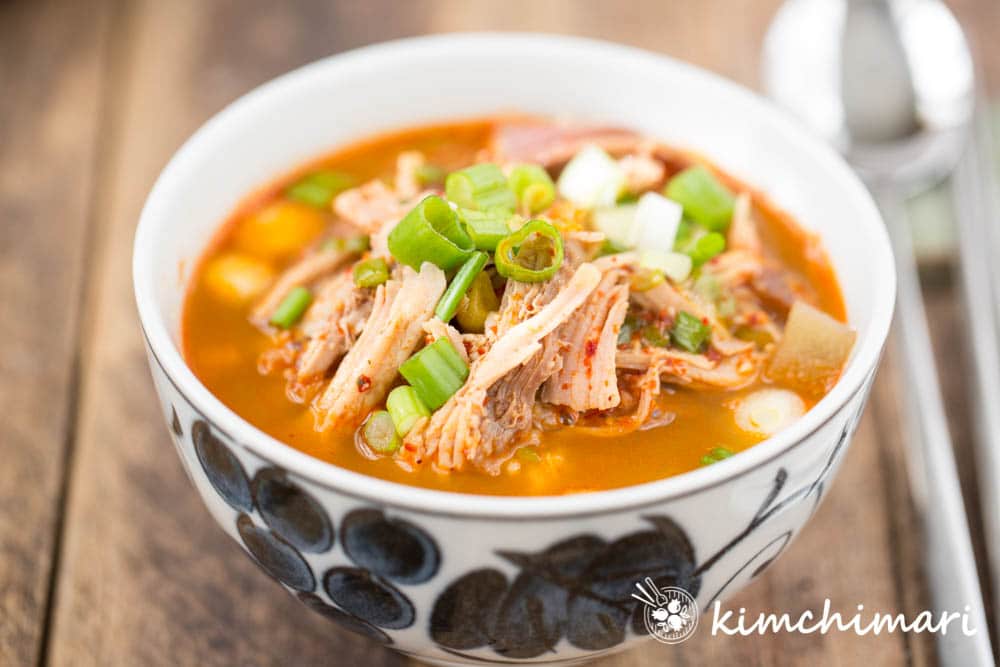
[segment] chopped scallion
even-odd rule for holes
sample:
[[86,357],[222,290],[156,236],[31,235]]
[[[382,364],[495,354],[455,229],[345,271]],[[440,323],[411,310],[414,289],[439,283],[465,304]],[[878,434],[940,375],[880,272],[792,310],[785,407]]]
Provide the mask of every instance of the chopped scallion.
[[680,311],[677,315],[671,333],[671,339],[674,344],[691,353],[700,353],[709,338],[711,331],[710,327],[704,323],[698,318],[685,311]]
[[555,185],[546,170],[538,165],[530,164],[516,165],[511,171],[508,177],[508,182],[522,208],[527,210],[528,214],[535,214],[549,207],[555,199],[556,193]]
[[515,193],[508,187],[507,179],[497,165],[490,163],[480,163],[449,174],[445,182],[446,197],[460,207],[473,210],[486,210],[497,207],[514,209],[516,205]]
[[312,301],[312,294],[306,287],[298,286],[290,291],[279,304],[270,319],[271,324],[282,329],[287,329],[293,326],[302,316]]
[[473,281],[468,291],[459,303],[455,316],[458,324],[462,331],[468,333],[482,333],[485,329],[485,323],[489,314],[499,308],[499,303],[489,275],[484,272],[480,272]]
[[691,272],[693,263],[690,255],[674,252],[666,252],[650,249],[643,249],[640,253],[640,266],[646,269],[654,269],[660,271],[675,283],[679,283],[687,279]]
[[605,239],[597,252],[597,257],[600,257],[623,252],[628,249],[619,245],[609,239]]
[[561,234],[550,224],[541,220],[532,220],[500,242],[497,247],[494,259],[498,273],[504,277],[522,282],[542,282],[554,276],[563,262],[564,252]]
[[496,208],[486,211],[476,211],[465,209],[460,209],[458,215],[465,225],[465,229],[477,249],[482,250],[495,251],[497,244],[511,232],[508,222],[512,215],[510,209],[500,208]]
[[598,208],[593,211],[592,220],[597,230],[605,234],[607,241],[624,250],[634,247],[636,243],[638,230],[636,223],[637,204],[625,204],[620,206]]
[[286,197],[320,208],[329,208],[333,199],[337,194],[353,185],[354,179],[349,175],[330,170],[320,170],[307,175],[289,187],[285,193]]
[[617,161],[596,145],[590,144],[582,148],[565,166],[559,176],[557,186],[559,193],[576,206],[589,209],[604,206],[612,206],[626,187],[626,176]]
[[668,347],[670,343],[669,337],[665,336],[658,326],[652,324],[642,327],[641,334],[642,338],[651,345],[658,347]]
[[381,455],[391,455],[399,448],[401,441],[391,415],[386,410],[380,410],[371,413],[362,427],[362,436],[366,445],[374,452]]
[[391,253],[399,262],[418,270],[424,261],[433,263],[446,271],[453,269],[465,262],[473,251],[473,242],[459,224],[457,215],[443,198],[431,195],[425,198],[393,228],[388,237],[388,246]]
[[389,279],[389,269],[385,260],[380,257],[375,257],[360,262],[355,265],[353,271],[353,280],[356,286],[366,288],[375,287],[384,283]]
[[707,454],[702,457],[700,461],[702,466],[710,465],[730,457],[733,456],[733,452],[727,448],[719,446],[714,448]]
[[685,215],[711,231],[725,231],[730,224],[735,204],[735,199],[732,193],[705,167],[698,165],[686,169],[673,177],[666,186],[665,194],[683,207]]
[[619,331],[617,341],[618,346],[630,344],[634,334],[639,324],[638,320],[633,315],[627,315],[624,320]]
[[400,366],[399,372],[413,387],[419,397],[429,409],[435,410],[443,405],[464,383],[469,373],[467,365],[447,338],[440,338],[416,353]]
[[690,243],[695,234],[695,224],[686,218],[682,218],[678,226],[674,242],[673,250],[679,252]]
[[686,254],[691,257],[692,267],[696,268],[702,265],[724,251],[726,245],[725,238],[722,234],[715,232],[710,232],[699,237],[689,242],[683,251]]
[[480,273],[487,263],[488,255],[484,252],[475,252],[462,266],[456,274],[440,299],[435,310],[435,315],[444,322],[448,322],[454,317],[460,302],[470,287],[474,280]]
[[344,252],[354,254],[360,254],[368,250],[370,246],[369,236],[363,235],[346,238],[331,238],[327,240],[322,244],[321,249],[325,251],[329,251]]
[[413,387],[408,385],[403,385],[395,388],[390,392],[386,400],[386,407],[395,426],[396,433],[401,437],[405,436],[417,421],[422,417],[430,416],[430,411],[421,400]]
[[415,176],[418,182],[423,186],[425,186],[444,183],[447,174],[444,169],[432,164],[422,164],[417,167],[415,171]]

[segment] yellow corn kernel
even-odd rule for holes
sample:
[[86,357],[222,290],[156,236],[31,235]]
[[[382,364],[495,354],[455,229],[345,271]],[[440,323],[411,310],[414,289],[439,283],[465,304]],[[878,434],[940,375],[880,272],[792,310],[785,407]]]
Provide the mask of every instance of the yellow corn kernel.
[[234,236],[237,247],[254,255],[272,259],[284,259],[296,253],[323,233],[327,223],[324,213],[314,207],[297,202],[278,200],[253,213],[240,223]]
[[234,305],[244,305],[262,293],[270,284],[274,277],[274,270],[267,262],[239,253],[226,253],[213,258],[206,267],[203,279],[205,284],[216,298]]

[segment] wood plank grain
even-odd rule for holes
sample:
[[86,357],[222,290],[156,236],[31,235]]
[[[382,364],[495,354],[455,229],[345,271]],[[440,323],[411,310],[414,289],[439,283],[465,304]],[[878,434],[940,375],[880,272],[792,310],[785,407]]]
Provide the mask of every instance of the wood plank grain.
[[[258,2],[147,2],[134,5],[118,27],[115,55],[123,71],[111,101],[112,130],[106,138],[112,158],[97,201],[98,218],[105,221],[95,262],[95,279],[85,302],[90,313],[75,464],[50,653],[55,665],[124,664],[301,664],[401,664],[408,661],[335,629],[297,604],[262,575],[214,525],[194,495],[170,447],[148,377],[132,305],[129,267],[131,233],[142,201],[160,166],[184,137],[222,104],[267,78],[329,52],[375,40],[430,31],[477,28],[549,30],[610,38],[670,53],[750,84],[755,84],[760,37],[778,0],[751,2],[649,3],[621,8],[598,2],[412,3],[299,3],[289,6]],[[886,470],[899,462],[883,453],[895,434],[876,416],[868,415],[828,499],[813,522],[775,567],[731,603],[759,612],[817,608],[827,596],[845,610],[858,603],[887,613],[919,606],[919,574],[908,568],[896,573],[900,559],[916,562],[905,541],[907,510],[893,505],[906,490],[885,491]],[[845,664],[869,654],[880,664],[906,664],[924,649],[898,637],[884,643],[842,634],[823,637],[712,638],[702,634],[681,648],[654,645],[606,660],[604,665],[719,664]],[[842,539],[845,524],[855,536],[853,543]],[[882,377],[878,395],[892,398]],[[905,597],[899,588],[916,591],[916,600]]]
[[80,318],[79,295],[83,274],[92,189],[92,172],[97,156],[97,135],[108,22],[106,3],[97,1],[88,8],[69,2],[0,3],[0,222],[0,405],[2,409],[0,443],[0,612],[0,665],[30,664],[39,659],[60,516],[70,426],[75,409],[76,335]]
[[391,665],[406,661],[399,655],[374,647],[307,610],[259,572],[239,548],[213,524],[183,473],[170,444],[155,401],[134,312],[129,263],[133,229],[141,204],[159,169],[179,143],[203,121],[232,98],[273,75],[363,39],[392,37],[391,27],[372,35],[357,22],[371,19],[332,7],[308,14],[269,3],[150,2],[133,4],[116,29],[115,59],[125,68],[111,103],[112,131],[106,138],[113,157],[97,203],[98,216],[104,223],[94,265],[96,274],[86,302],[92,324],[87,337],[77,449],[50,654],[53,665],[231,665],[342,664]]

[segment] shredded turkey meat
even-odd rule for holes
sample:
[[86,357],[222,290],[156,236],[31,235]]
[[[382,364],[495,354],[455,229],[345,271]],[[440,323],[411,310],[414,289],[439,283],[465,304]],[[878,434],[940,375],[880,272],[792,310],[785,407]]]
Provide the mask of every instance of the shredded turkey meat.
[[578,312],[559,332],[559,337],[565,348],[561,369],[545,382],[541,397],[544,402],[565,406],[576,411],[607,410],[617,406],[620,400],[616,372],[615,357],[619,332],[629,305],[628,274],[622,267],[612,267],[603,273],[601,281]]
[[250,320],[260,328],[267,329],[269,320],[280,303],[295,286],[310,284],[332,273],[345,264],[354,255],[344,251],[322,249],[306,255],[300,260],[285,271],[258,302],[251,313]]
[[705,355],[693,354],[670,348],[651,347],[629,350],[618,350],[616,357],[616,362],[619,369],[635,371],[646,371],[651,368],[655,368],[663,381],[696,388],[737,389],[747,385],[755,379],[762,369],[764,359],[760,354],[750,349],[738,354],[714,360]]
[[418,273],[404,266],[402,279],[392,279],[377,287],[370,315],[360,336],[344,358],[324,392],[313,401],[318,430],[356,426],[376,406],[384,400],[398,374],[398,368],[414,352],[424,335],[424,323],[433,316],[433,311],[446,286],[444,271],[429,263],[424,263]]
[[[514,403],[501,392],[490,390],[510,373],[507,385],[511,391],[519,390],[518,381],[531,380],[535,386],[524,393],[533,401],[538,386],[558,368],[558,344],[545,338],[566,321],[585,301],[601,280],[601,272],[591,264],[585,263],[577,268],[564,287],[549,301],[528,318],[507,328],[484,355],[473,364],[467,382],[433,415],[418,422],[403,440],[403,458],[415,463],[431,459],[442,470],[461,469],[467,461],[487,469],[504,455],[516,432],[501,425]],[[531,405],[527,404],[524,416],[516,415],[513,421],[530,423]],[[540,352],[537,368],[522,368]],[[500,322],[510,322],[512,318],[501,318]],[[551,346],[546,355],[546,342]],[[519,371],[530,377],[518,376]]]
[[[574,171],[562,169],[584,146],[596,146],[608,153],[602,160],[615,174],[618,202],[665,190],[666,183],[699,160],[629,130],[612,127],[568,125],[520,120],[495,124],[489,140],[470,149],[483,169],[503,197],[449,203],[432,221],[426,207],[406,221],[397,236],[413,243],[422,264],[418,271],[403,264],[402,242],[394,245],[399,261],[388,251],[388,234],[429,195],[441,196],[441,166],[457,162],[450,152],[408,150],[397,153],[395,171],[340,193],[316,215],[326,216],[325,238],[368,240],[367,251],[337,249],[363,243],[315,244],[267,286],[249,318],[271,341],[257,361],[261,373],[283,372],[289,400],[310,406],[316,431],[354,432],[365,455],[392,457],[403,469],[426,465],[441,473],[473,468],[492,474],[520,469],[527,457],[511,457],[520,448],[544,444],[543,432],[570,425],[586,434],[613,437],[686,419],[681,400],[673,412],[670,399],[686,390],[738,390],[759,382],[776,351],[792,339],[785,324],[792,304],[821,302],[812,274],[770,247],[781,220],[764,215],[750,192],[730,191],[730,182],[714,184],[733,202],[732,218],[710,225],[698,219],[679,193],[675,198],[682,207],[642,222],[644,233],[660,233],[646,225],[663,223],[664,234],[673,234],[684,209],[684,234],[636,248],[627,225],[640,225],[624,205],[604,217],[567,195]],[[442,372],[422,378],[401,366],[425,346],[448,340],[465,366],[464,370],[442,344],[421,357],[441,354],[455,373],[469,371],[464,384]],[[512,164],[536,164],[534,185],[552,194],[539,211],[510,177]],[[526,223],[529,213],[550,231],[500,252],[493,246]],[[390,390],[407,381],[413,385],[397,394],[438,409],[400,415],[400,403],[385,404]],[[290,317],[270,318],[291,290],[301,285],[312,295]],[[456,301],[441,305],[455,315],[444,322],[434,313],[450,281]],[[372,268],[382,285],[356,285],[353,268]],[[823,250],[805,234],[806,260],[821,256]],[[700,241],[713,230],[725,233],[715,247]],[[424,228],[429,223],[452,247]],[[483,201],[511,202],[490,208]],[[463,264],[483,273],[469,275]],[[360,260],[380,262],[362,267]]]
[[325,372],[351,348],[361,333],[372,308],[373,290],[355,286],[350,272],[344,272],[330,279],[319,288],[315,300],[303,319],[301,331],[307,339],[296,365],[296,381],[302,383]]

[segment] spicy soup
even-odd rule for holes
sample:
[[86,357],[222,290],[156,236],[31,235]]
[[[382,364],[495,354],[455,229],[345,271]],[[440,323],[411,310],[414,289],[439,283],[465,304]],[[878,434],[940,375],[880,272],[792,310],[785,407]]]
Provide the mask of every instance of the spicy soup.
[[369,138],[335,152],[253,195],[225,222],[195,270],[181,319],[184,357],[198,378],[226,405],[261,430],[312,456],[364,474],[424,488],[495,495],[551,495],[622,487],[675,475],[736,455],[796,420],[834,385],[854,343],[834,273],[818,240],[752,190],[695,155],[673,149],[627,130],[504,118],[421,127]]

